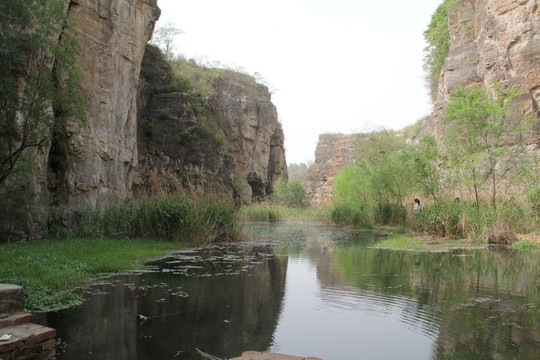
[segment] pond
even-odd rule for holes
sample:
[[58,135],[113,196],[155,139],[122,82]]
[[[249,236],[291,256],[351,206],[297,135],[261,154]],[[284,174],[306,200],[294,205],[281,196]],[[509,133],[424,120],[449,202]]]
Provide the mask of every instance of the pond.
[[246,241],[238,244],[222,244],[206,248],[181,251],[148,264],[140,271],[113,277],[88,289],[83,305],[70,310],[36,315],[35,322],[56,328],[59,341],[57,359],[201,359],[196,349],[222,359],[235,357],[248,350],[275,352],[306,356],[316,356],[326,360],[363,359],[537,359],[540,353],[540,253],[518,252],[499,247],[476,250],[453,250],[434,252],[414,252],[376,248],[381,233],[302,224],[245,224]]

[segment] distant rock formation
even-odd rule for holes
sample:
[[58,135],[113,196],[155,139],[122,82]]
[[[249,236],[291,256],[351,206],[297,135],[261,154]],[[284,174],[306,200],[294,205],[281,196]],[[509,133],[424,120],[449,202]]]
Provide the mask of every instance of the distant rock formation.
[[353,162],[358,155],[358,147],[365,136],[364,134],[353,134],[349,135],[339,134],[322,134],[319,137],[315,153],[315,162],[308,169],[303,183],[306,189],[311,205],[315,206],[331,204],[332,198],[332,187],[335,177],[343,167]]

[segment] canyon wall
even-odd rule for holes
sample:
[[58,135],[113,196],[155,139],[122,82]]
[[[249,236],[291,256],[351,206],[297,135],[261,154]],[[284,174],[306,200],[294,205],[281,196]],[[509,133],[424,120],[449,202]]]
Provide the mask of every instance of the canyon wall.
[[[539,118],[540,90],[540,3],[536,0],[468,0],[459,3],[449,11],[449,25],[450,41],[449,54],[442,69],[438,87],[438,92],[434,107],[433,116],[423,124],[423,130],[433,133],[440,140],[444,135],[441,118],[451,91],[457,86],[483,85],[489,86],[496,81],[505,88],[519,88],[523,90],[520,99],[525,104],[525,111]],[[540,137],[536,134],[529,139],[539,145]]]
[[84,54],[80,61],[80,66],[85,76],[83,87],[89,92],[91,109],[86,125],[68,124],[68,132],[64,146],[53,147],[50,157],[55,160],[50,169],[50,177],[55,177],[50,186],[60,207],[73,211],[82,208],[103,208],[108,205],[131,197],[131,187],[137,162],[136,120],[137,110],[136,104],[140,67],[146,44],[151,37],[155,23],[161,13],[155,0],[72,0],[69,5],[69,11],[77,21],[77,36],[83,49]]
[[[144,189],[149,187],[149,174],[157,169],[179,174],[187,184],[224,198],[232,198],[241,203],[249,203],[254,198],[263,199],[272,192],[273,183],[280,177],[287,178],[283,131],[277,117],[277,112],[267,88],[257,83],[251,76],[231,71],[222,70],[216,71],[211,85],[204,93],[196,90],[192,92],[162,91],[175,78],[170,67],[162,58],[157,48],[148,45],[143,61],[140,84],[138,145],[139,153],[138,186]],[[202,73],[212,70],[185,64]]]
[[[451,91],[458,86],[491,85],[496,81],[504,88],[521,88],[522,92],[518,99],[524,106],[525,111],[539,120],[540,89],[540,3],[536,0],[466,0],[458,3],[449,12],[449,28],[450,42],[449,53],[441,72],[433,113],[422,121],[420,132],[432,133],[440,142],[445,135],[441,118]],[[344,148],[352,149],[358,145],[354,137],[336,134],[320,136],[315,155],[315,162],[308,170],[308,175],[304,183],[314,205],[331,203],[333,176],[345,165],[352,160],[343,155]],[[528,135],[530,146],[540,148],[540,136],[538,130]]]

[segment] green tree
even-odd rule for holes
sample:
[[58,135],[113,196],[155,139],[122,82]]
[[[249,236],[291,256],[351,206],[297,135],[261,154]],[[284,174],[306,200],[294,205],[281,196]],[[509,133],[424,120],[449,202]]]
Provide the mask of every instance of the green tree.
[[81,88],[82,73],[76,63],[81,51],[79,44],[74,34],[74,23],[67,15],[65,0],[11,0],[0,2],[0,185],[4,184],[29,149],[46,145],[54,135],[62,132],[67,118],[84,118],[88,108],[86,94]]
[[274,185],[274,191],[272,195],[272,199],[279,203],[283,204],[290,207],[299,207],[303,208],[308,205],[307,194],[305,189],[301,182],[297,180],[287,182],[281,178],[279,178]]
[[496,82],[491,89],[476,87],[458,87],[451,92],[450,100],[443,116],[446,128],[446,146],[449,158],[454,167],[465,181],[472,185],[475,195],[476,206],[479,207],[479,191],[482,184],[488,182],[492,208],[496,210],[496,201],[501,180],[509,181],[506,174],[519,171],[519,165],[523,161],[526,144],[524,136],[531,126],[531,118],[523,114],[520,107],[515,101],[520,89],[502,89]]
[[435,202],[439,201],[439,197],[442,189],[442,184],[441,165],[442,161],[436,140],[432,135],[427,133],[422,135],[420,140],[416,147],[411,147],[409,150],[408,155],[411,162],[412,172],[411,176],[413,180],[417,185],[419,189],[424,195],[432,197]]
[[424,50],[424,69],[428,74],[427,78],[431,91],[431,96],[434,101],[437,89],[441,70],[448,55],[450,43],[448,16],[449,10],[458,3],[464,0],[444,0],[438,7],[433,15],[427,29],[423,32],[427,45]]
[[172,22],[168,22],[162,26],[158,27],[154,33],[152,38],[151,43],[157,45],[163,52],[166,60],[172,60],[174,47],[174,41],[177,36],[184,32],[180,29],[176,28]]

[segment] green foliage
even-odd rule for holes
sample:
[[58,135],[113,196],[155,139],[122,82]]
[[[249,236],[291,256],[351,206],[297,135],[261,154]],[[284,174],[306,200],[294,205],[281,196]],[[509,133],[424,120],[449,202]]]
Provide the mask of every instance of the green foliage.
[[289,180],[297,180],[301,182],[303,181],[307,172],[308,166],[306,163],[290,163],[292,164],[288,164],[287,169]]
[[276,181],[273,189],[272,200],[278,203],[291,207],[298,207],[303,208],[307,207],[308,203],[307,194],[305,189],[301,182],[297,180],[286,182],[281,178]]
[[212,197],[204,195],[199,196],[177,195],[173,196],[150,198],[131,203],[125,203],[112,206],[103,211],[83,212],[80,217],[79,226],[73,231],[81,236],[101,236],[119,238],[135,238],[154,239],[195,243],[205,243],[214,241],[227,240],[236,238],[238,229],[235,209],[232,203],[217,200]]
[[527,251],[530,250],[536,250],[540,249],[540,243],[531,241],[520,240],[512,244],[512,248],[519,250]]
[[168,119],[171,115],[171,109],[167,107],[168,108],[162,108],[158,110],[158,116],[160,120],[164,120]]
[[424,50],[424,69],[428,74],[428,79],[431,90],[431,97],[435,100],[441,70],[448,55],[450,43],[449,32],[448,13],[451,8],[464,0],[444,0],[438,7],[432,17],[427,29],[424,32],[424,37],[428,45]]
[[380,130],[366,135],[359,146],[359,157],[356,162],[343,168],[334,179],[333,194],[333,204],[337,207],[336,214],[333,218],[341,222],[348,217],[342,217],[348,209],[355,212],[349,216],[357,226],[360,222],[364,225],[379,224],[402,224],[406,219],[406,201],[415,189],[415,176],[411,159],[412,149],[406,144],[402,138],[396,136],[395,132],[387,130]]
[[249,206],[244,206],[241,208],[239,216],[245,221],[275,222],[281,221],[288,217],[288,213],[287,210],[281,207],[273,205],[253,205]]
[[348,204],[337,204],[331,209],[330,217],[333,223],[341,225],[351,225],[365,227],[370,227],[372,224],[372,220],[370,214],[367,212],[365,207],[354,207]]
[[515,106],[514,100],[521,91],[517,89],[503,89],[495,83],[492,91],[478,87],[458,87],[451,92],[450,100],[443,116],[446,132],[446,148],[450,162],[454,169],[455,177],[474,189],[477,207],[479,206],[479,197],[478,193],[482,185],[487,182],[491,196],[491,205],[495,209],[497,196],[502,179],[511,171],[519,171],[520,164],[523,160],[526,143],[523,136],[532,127],[531,119],[523,114],[521,110]]
[[139,260],[165,253],[169,250],[181,248],[183,244],[134,239],[128,240],[119,240],[89,238],[85,239],[64,239],[44,240],[37,242],[15,243],[4,244],[0,246],[0,283],[9,283],[24,286],[26,302],[25,307],[30,311],[43,311],[69,307],[78,304],[83,300],[80,293],[73,290],[76,286],[82,285],[98,275],[113,272],[136,268],[140,266]]
[[80,87],[82,73],[76,62],[81,53],[81,49],[75,36],[73,19],[66,17],[65,0],[13,0],[0,2],[0,184],[4,183],[12,171],[16,170],[17,163],[28,149],[39,147],[50,141],[53,136],[64,132],[66,119],[84,119],[88,110],[87,94]]
[[180,29],[176,28],[172,22],[169,22],[164,25],[157,28],[154,32],[151,42],[159,47],[163,52],[166,59],[168,60],[172,59],[173,55],[174,47],[174,41],[177,36],[184,32]]
[[413,175],[419,190],[426,196],[431,196],[434,201],[438,201],[442,188],[442,170],[440,164],[442,160],[435,138],[429,134],[423,134],[417,146],[409,149],[408,155],[411,162]]
[[155,90],[157,94],[158,93],[163,93],[184,92],[188,92],[192,89],[191,81],[188,79],[179,78],[173,77],[173,78],[169,84],[159,87]]
[[445,200],[431,205],[424,206],[422,210],[412,216],[410,222],[412,230],[420,233],[453,238],[466,238],[483,241],[490,235],[500,232],[515,233],[531,230],[530,216],[527,216],[527,211],[522,205],[514,201],[501,201],[495,213],[489,205],[482,202],[478,208],[475,201]]
[[256,205],[242,206],[239,212],[239,217],[245,221],[254,221],[275,222],[287,220],[306,222],[327,223],[332,223],[331,218],[331,213],[333,209],[330,207],[320,207],[315,209],[311,208],[288,207],[283,205],[273,204],[258,204]]

